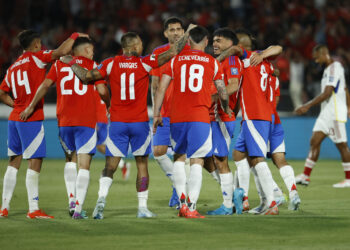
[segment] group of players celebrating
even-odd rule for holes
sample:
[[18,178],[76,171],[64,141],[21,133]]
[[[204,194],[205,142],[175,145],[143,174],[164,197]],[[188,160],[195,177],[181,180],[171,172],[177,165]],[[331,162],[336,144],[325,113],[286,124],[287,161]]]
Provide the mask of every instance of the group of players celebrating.
[[[66,156],[64,175],[68,195],[69,211],[73,219],[88,218],[83,206],[89,183],[89,167],[97,145],[104,146],[106,161],[99,183],[98,199],[92,215],[94,219],[102,219],[108,193],[112,183],[113,176],[122,158],[127,156],[129,145],[136,161],[137,169],[136,185],[138,201],[137,218],[157,216],[147,208],[149,178],[148,169],[148,155],[153,151],[154,157],[173,185],[173,193],[168,206],[179,207],[178,216],[188,218],[205,218],[195,210],[202,183],[202,172],[203,166],[221,186],[223,203],[217,210],[208,211],[208,215],[228,215],[245,212],[266,215],[278,215],[278,206],[286,202],[284,195],[273,179],[269,168],[265,160],[269,152],[283,179],[289,193],[289,210],[297,210],[301,202],[297,191],[293,168],[285,161],[284,133],[276,110],[279,94],[278,73],[268,59],[281,54],[281,46],[272,46],[262,51],[253,51],[251,35],[244,30],[233,31],[228,28],[217,29],[213,35],[213,47],[216,58],[204,52],[208,44],[208,31],[203,27],[191,24],[185,32],[182,20],[173,16],[164,22],[164,34],[169,43],[155,49],[151,55],[142,57],[143,46],[140,38],[135,32],[126,32],[121,39],[123,54],[105,60],[99,65],[93,61],[94,45],[86,34],[75,33],[55,50],[42,51],[40,37],[36,32],[28,30],[21,32],[18,37],[24,52],[9,69],[0,87],[0,98],[2,102],[13,108],[8,124],[8,146],[9,164],[4,177],[0,217],[7,217],[18,171],[22,158],[28,160],[26,183],[29,205],[28,218],[54,218],[38,208],[39,194],[38,183],[42,160],[46,155],[43,122],[43,98],[52,84],[56,83],[57,95],[57,115],[59,131],[59,139]],[[235,117],[241,107],[243,119],[233,155],[237,170],[233,175],[228,164],[228,156],[235,125]],[[250,172],[253,172],[261,204],[253,209],[249,209],[248,194]],[[152,80],[153,120],[153,134],[150,129],[147,108],[147,97],[150,75]],[[170,144],[174,153],[172,162],[167,153]],[[107,109],[111,117],[107,133],[106,118]],[[185,163],[189,158],[190,170],[186,177]],[[53,63],[50,70],[46,75],[46,63]]]

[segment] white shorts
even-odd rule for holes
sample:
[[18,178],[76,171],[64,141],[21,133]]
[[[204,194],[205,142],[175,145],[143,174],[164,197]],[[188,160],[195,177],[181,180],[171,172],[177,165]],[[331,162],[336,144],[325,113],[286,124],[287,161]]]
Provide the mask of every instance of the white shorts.
[[327,135],[335,144],[343,142],[347,142],[347,138],[346,131],[345,122],[340,122],[335,120],[329,119],[327,119],[323,117],[318,117],[315,123],[313,130],[313,132],[320,131]]

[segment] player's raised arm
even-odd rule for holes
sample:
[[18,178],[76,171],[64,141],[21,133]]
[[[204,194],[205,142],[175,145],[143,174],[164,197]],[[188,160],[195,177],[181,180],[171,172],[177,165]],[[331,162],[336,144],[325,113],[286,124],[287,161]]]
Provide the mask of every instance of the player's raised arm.
[[42,83],[37,90],[35,95],[32,101],[28,107],[20,114],[20,119],[24,121],[26,121],[31,115],[34,111],[36,106],[39,102],[46,94],[48,91],[49,87],[53,85],[54,82],[50,79],[46,78]]
[[261,63],[263,60],[268,58],[271,57],[277,56],[281,54],[283,50],[282,46],[277,45],[273,45],[262,51],[258,53],[253,53],[253,54],[250,58],[250,65],[255,66]]
[[66,64],[70,65],[73,71],[82,82],[84,84],[94,84],[93,80],[94,81],[98,80],[103,79],[103,77],[97,69],[87,70],[75,63],[75,62],[72,56],[68,55],[69,56],[64,56],[60,58],[60,61]]
[[240,46],[234,45],[225,50],[217,57],[215,58],[220,62],[221,62],[226,58],[233,55],[242,56],[243,54],[243,50]]
[[189,37],[189,34],[190,30],[198,26],[197,25],[191,24],[190,24],[184,35],[168,50],[165,52],[164,52],[158,56],[158,66],[160,66],[164,64],[170,60],[173,57],[182,51],[188,41]]
[[160,113],[164,97],[166,91],[171,81],[171,77],[169,75],[165,74],[163,74],[157,90],[155,94],[154,100],[153,117],[153,133],[155,133],[158,126],[158,125],[162,126],[162,119],[160,115]]
[[7,105],[7,106],[12,107],[14,106],[14,102],[10,95],[9,95],[4,91],[0,89],[0,101]]
[[303,105],[299,107],[294,110],[294,113],[298,115],[301,115],[305,113],[312,107],[321,103],[326,100],[331,96],[333,91],[334,91],[334,88],[335,87],[327,85],[329,86],[326,86],[323,92],[308,102]]
[[51,56],[52,58],[52,60],[56,60],[60,58],[60,57],[68,54],[72,49],[72,47],[76,38],[81,37],[88,37],[88,35],[87,34],[75,32],[56,49],[53,51]]
[[228,95],[224,81],[220,79],[221,80],[215,80],[214,83],[218,92],[218,96],[219,96],[222,107],[225,112],[226,113],[231,116],[232,110],[230,110],[229,104]]

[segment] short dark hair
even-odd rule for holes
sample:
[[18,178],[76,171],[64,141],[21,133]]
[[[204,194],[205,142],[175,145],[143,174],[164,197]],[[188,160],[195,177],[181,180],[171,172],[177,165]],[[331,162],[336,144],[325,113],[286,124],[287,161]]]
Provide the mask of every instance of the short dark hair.
[[123,35],[121,39],[121,44],[122,48],[124,48],[128,47],[130,42],[134,39],[139,37],[137,33],[133,32],[128,32],[124,34]]
[[230,28],[224,27],[226,28],[220,28],[214,31],[213,36],[223,37],[232,41],[232,42],[235,46],[238,42],[238,39],[235,33]]
[[183,21],[180,18],[174,16],[167,18],[164,22],[164,30],[166,30],[169,26],[171,24],[180,23],[181,26],[184,30],[184,25]]
[[257,41],[256,39],[250,31],[244,28],[239,28],[234,31],[236,35],[238,34],[242,34],[246,35],[250,38],[252,45],[252,50],[254,50],[257,46]]
[[328,49],[328,47],[324,44],[319,44],[315,45],[315,47],[313,48],[313,52],[317,52],[321,49],[324,48]]
[[74,50],[79,46],[83,44],[89,44],[93,45],[93,43],[91,39],[86,37],[78,37],[74,42],[72,48]]
[[196,26],[196,27],[190,30],[189,34],[191,39],[196,43],[200,43],[205,37],[209,37],[209,34],[207,29],[202,26]]
[[19,33],[17,37],[21,46],[24,50],[28,48],[30,46],[34,39],[40,38],[40,34],[33,30],[23,30],[23,31]]

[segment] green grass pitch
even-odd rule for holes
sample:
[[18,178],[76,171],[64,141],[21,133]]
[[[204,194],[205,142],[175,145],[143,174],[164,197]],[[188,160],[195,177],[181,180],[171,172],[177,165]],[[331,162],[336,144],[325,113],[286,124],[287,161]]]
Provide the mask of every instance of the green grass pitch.
[[[92,160],[90,184],[84,207],[90,216],[88,220],[76,221],[68,217],[66,192],[63,177],[64,160],[45,160],[40,178],[40,207],[50,214],[55,216],[55,220],[30,220],[26,218],[27,207],[27,199],[25,185],[25,172],[28,164],[24,161],[18,175],[17,184],[11,204],[9,218],[0,220],[0,249],[96,249],[100,250],[111,249],[301,249],[350,249],[350,189],[335,189],[331,186],[344,178],[340,161],[319,161],[313,172],[309,187],[298,186],[302,202],[300,211],[287,211],[287,204],[280,207],[280,216],[256,216],[248,214],[205,218],[200,220],[177,218],[177,210],[167,207],[171,192],[171,187],[168,180],[155,162],[151,159],[149,169],[151,178],[150,182],[148,207],[159,216],[151,219],[136,219],[137,201],[135,186],[136,170],[134,161],[132,161],[131,177],[128,181],[122,180],[120,169],[116,174],[107,201],[104,220],[97,221],[90,218],[97,198],[98,180],[104,164],[104,160]],[[218,207],[222,201],[220,187],[207,172],[203,171],[203,181],[201,193],[198,203],[198,211],[203,214],[207,211]],[[251,207],[258,205],[258,198],[252,176],[249,197]],[[276,182],[285,190],[284,184],[276,168],[269,163]],[[0,187],[2,191],[2,180],[7,164],[7,160],[0,160]],[[297,175],[303,168],[303,161],[291,161]],[[231,169],[234,169],[233,162],[230,162]]]

